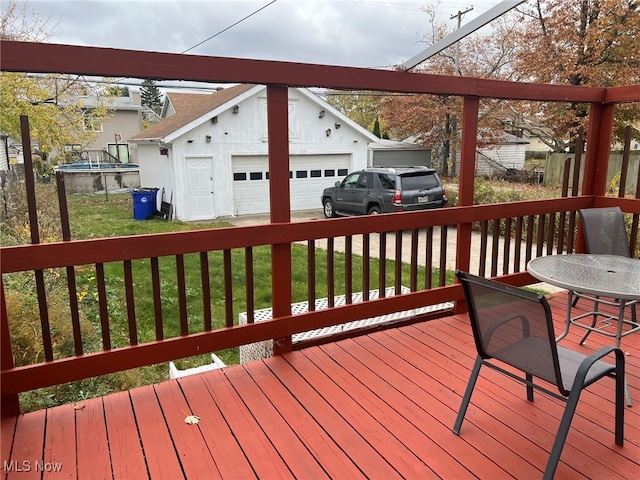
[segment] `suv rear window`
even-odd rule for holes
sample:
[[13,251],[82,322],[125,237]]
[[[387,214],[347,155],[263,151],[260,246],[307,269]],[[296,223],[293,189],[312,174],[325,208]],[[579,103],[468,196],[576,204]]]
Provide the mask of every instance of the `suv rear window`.
[[387,174],[380,174],[379,177],[380,182],[383,189],[386,189],[395,190],[395,175]]
[[425,173],[417,173],[419,174],[407,175],[402,175],[401,178],[402,190],[420,190],[431,189],[439,187],[438,181],[433,174]]

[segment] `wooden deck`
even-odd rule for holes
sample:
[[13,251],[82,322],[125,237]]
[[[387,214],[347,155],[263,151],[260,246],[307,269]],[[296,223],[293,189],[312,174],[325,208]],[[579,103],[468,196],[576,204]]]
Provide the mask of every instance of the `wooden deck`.
[[[116,478],[362,478],[541,478],[562,411],[562,403],[538,393],[534,403],[527,402],[524,387],[488,369],[483,370],[459,438],[451,430],[476,353],[465,314],[354,338],[269,359],[226,368],[121,393],[2,420],[3,478],[70,478],[87,479]],[[630,389],[636,405],[625,409],[625,446],[615,446],[613,430],[613,380],[603,380],[584,392],[559,464],[556,478],[640,478],[640,389],[639,334],[623,338]],[[584,348],[576,346],[580,331],[573,329],[562,344],[589,352],[610,340],[593,334]],[[551,301],[558,323],[562,319],[567,295],[557,293]],[[202,418],[198,425],[187,425],[183,419],[192,414]]]

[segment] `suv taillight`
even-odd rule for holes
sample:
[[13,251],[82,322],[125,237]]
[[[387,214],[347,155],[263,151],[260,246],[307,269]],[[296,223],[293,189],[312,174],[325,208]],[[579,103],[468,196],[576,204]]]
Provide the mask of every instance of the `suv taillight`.
[[401,192],[398,190],[396,190],[393,199],[393,204],[397,205],[401,204]]

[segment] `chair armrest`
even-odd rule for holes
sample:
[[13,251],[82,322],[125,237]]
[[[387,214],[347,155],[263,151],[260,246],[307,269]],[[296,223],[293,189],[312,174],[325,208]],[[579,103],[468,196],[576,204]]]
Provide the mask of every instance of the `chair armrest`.
[[604,375],[593,377],[589,382],[585,383],[585,380],[589,371],[594,364],[613,352],[615,355],[615,372],[616,376],[620,375],[621,378],[624,378],[625,372],[625,363],[624,352],[619,347],[613,346],[606,346],[584,358],[577,371],[574,380],[574,385],[579,381],[580,388],[584,388],[596,381]]

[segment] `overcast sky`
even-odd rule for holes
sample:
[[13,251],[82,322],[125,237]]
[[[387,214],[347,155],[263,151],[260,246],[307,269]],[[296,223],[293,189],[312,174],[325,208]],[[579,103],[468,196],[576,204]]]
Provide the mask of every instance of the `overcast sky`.
[[[419,41],[427,30],[427,16],[421,8],[429,4],[437,5],[438,19],[455,29],[456,20],[450,20],[451,16],[472,6],[474,10],[463,16],[463,25],[497,4],[501,0],[471,0],[470,4],[461,0],[276,0],[169,0],[27,0],[28,7],[57,26],[51,42],[57,43],[181,53],[215,35],[216,36],[188,52],[194,54],[380,68],[401,64],[427,47]],[[255,11],[259,11],[235,26],[230,27]]]

